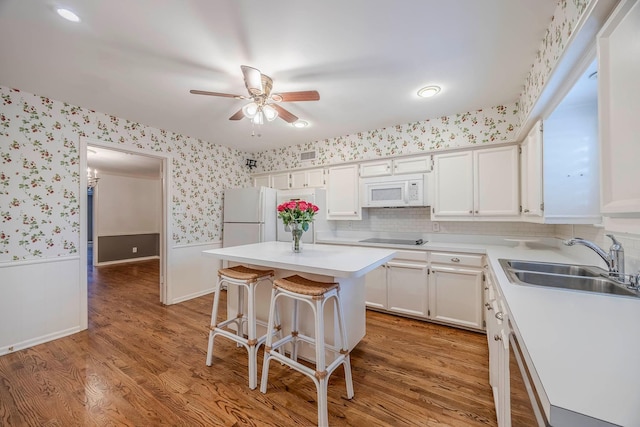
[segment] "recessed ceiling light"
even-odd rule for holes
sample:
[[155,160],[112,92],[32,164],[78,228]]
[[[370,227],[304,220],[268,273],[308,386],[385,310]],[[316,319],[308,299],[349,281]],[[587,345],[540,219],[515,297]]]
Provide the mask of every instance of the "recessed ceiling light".
[[301,120],[299,120],[293,123],[293,125],[294,127],[299,128],[303,128],[308,126],[308,122]]
[[60,16],[69,21],[74,22],[79,22],[80,18],[73,12],[67,9],[63,8],[59,8],[55,10]]
[[439,93],[441,89],[439,86],[431,85],[432,86],[427,86],[422,88],[418,91],[418,95],[421,97],[431,97]]

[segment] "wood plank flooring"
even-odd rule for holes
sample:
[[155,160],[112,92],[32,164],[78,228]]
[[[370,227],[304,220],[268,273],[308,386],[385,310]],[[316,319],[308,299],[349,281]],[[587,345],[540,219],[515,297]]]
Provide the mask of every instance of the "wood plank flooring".
[[[205,366],[208,327],[213,294],[170,306],[162,306],[159,301],[157,260],[89,269],[89,330],[65,338],[0,357],[0,426],[305,426],[317,423],[316,392],[311,380],[274,362],[271,367],[267,394],[247,388],[247,351],[226,340],[217,338],[213,367]],[[374,312],[367,312],[367,335],[351,354],[355,397],[347,401],[342,368],[335,371],[329,382],[329,421],[332,426],[496,426],[496,417],[488,378],[487,347],[485,335]],[[259,374],[263,356],[259,353]]]

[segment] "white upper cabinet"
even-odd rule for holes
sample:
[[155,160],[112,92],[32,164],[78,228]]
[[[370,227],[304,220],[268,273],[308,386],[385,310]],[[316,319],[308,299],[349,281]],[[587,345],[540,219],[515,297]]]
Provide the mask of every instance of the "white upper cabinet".
[[281,173],[271,174],[271,187],[275,189],[282,190],[290,188],[290,174],[287,172],[283,172]]
[[434,195],[432,211],[434,217],[468,217],[473,215],[473,153],[469,151],[441,154],[434,156]]
[[518,146],[507,146],[474,151],[474,215],[487,217],[492,216],[504,217],[508,216],[515,217],[519,216],[519,185]]
[[365,177],[386,176],[392,174],[392,160],[380,160],[382,161],[365,162],[360,165],[360,176],[364,178]]
[[434,155],[434,202],[432,208],[432,218],[437,219],[467,219],[471,218],[483,220],[488,219],[503,219],[507,217],[518,218],[519,212],[518,146],[508,146],[470,151],[464,151]]
[[260,187],[262,186],[267,187],[271,187],[270,176],[271,175],[260,175],[262,176],[257,176],[253,177],[253,186],[256,187]]
[[318,169],[303,170],[291,172],[290,176],[291,182],[291,188],[320,188],[325,186],[324,171],[323,167]]
[[426,156],[422,156],[408,157],[396,159],[393,160],[393,174],[419,173],[426,173],[432,171],[432,158],[430,154]]
[[602,214],[606,216],[605,225],[608,230],[640,232],[640,157],[640,4],[635,1],[626,1],[619,5],[603,28],[598,39],[598,58],[599,64],[598,87],[601,151],[601,204]]
[[358,164],[349,164],[347,165],[335,166],[327,168],[327,219],[332,220],[361,220],[361,212],[359,192]]
[[423,156],[418,156],[404,157],[400,158],[366,162],[360,164],[360,176],[363,178],[367,177],[384,176],[399,174],[422,173],[430,172],[432,168],[432,160],[431,155],[427,155]]
[[543,212],[542,197],[543,184],[542,181],[542,122],[537,121],[521,145],[521,191],[522,213],[524,217],[541,217]]

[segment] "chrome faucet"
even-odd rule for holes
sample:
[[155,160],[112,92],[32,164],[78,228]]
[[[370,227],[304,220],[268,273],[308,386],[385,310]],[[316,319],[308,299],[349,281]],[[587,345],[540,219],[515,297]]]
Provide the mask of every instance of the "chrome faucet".
[[609,271],[609,275],[613,277],[616,281],[623,283],[625,282],[624,260],[624,250],[621,244],[615,238],[612,234],[605,235],[613,241],[608,253],[592,242],[581,238],[573,238],[565,241],[564,244],[568,246],[572,246],[578,244],[586,246],[596,252],[606,263]]

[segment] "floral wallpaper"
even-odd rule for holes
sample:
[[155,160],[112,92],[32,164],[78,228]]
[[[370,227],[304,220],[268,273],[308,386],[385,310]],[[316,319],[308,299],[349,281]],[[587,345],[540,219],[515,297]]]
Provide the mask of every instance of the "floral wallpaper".
[[173,244],[185,244],[221,240],[222,214],[222,196],[224,188],[248,186],[249,181],[244,162],[247,154],[223,146],[147,126],[43,97],[0,86],[0,262],[63,256],[77,253],[79,245],[79,199],[80,189],[79,136],[90,137],[124,149],[135,147],[151,153],[161,153],[170,157],[172,164],[171,190],[173,211],[171,221]]
[[[469,112],[374,130],[284,148],[265,151],[256,154],[259,159],[257,172],[266,172],[306,166],[318,166],[350,161],[366,160],[402,154],[415,154],[420,152],[478,144],[504,142],[512,140],[516,128],[518,107],[515,103],[507,106],[500,106]],[[300,163],[299,153],[316,149],[316,159],[310,163]]]
[[523,90],[518,101],[518,124],[524,123],[541,93],[547,80],[555,67],[580,19],[590,3],[595,0],[560,0],[537,53],[535,60],[525,81]]

